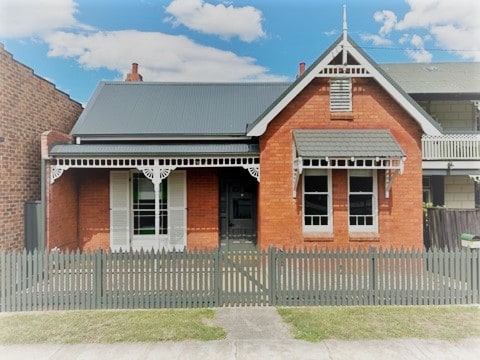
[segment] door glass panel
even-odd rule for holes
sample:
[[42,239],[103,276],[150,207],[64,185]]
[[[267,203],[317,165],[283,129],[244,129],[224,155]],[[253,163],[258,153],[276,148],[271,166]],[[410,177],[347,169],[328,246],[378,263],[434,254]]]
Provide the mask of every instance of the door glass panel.
[[251,203],[251,199],[245,198],[246,199],[241,198],[243,199],[233,199],[233,218],[236,219],[249,219],[252,217],[251,208],[252,208]]

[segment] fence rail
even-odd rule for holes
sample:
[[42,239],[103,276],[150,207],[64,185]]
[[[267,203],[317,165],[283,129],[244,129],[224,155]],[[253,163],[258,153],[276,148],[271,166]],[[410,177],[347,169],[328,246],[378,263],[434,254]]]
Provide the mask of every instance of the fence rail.
[[119,252],[62,253],[58,252],[0,252],[0,312],[43,310],[164,308],[270,305],[405,305],[428,304],[465,304],[478,303],[480,296],[480,260],[478,251],[464,250],[447,251],[433,249],[428,251],[401,250],[336,251],[320,250],[284,251],[273,249],[266,251],[247,251]]

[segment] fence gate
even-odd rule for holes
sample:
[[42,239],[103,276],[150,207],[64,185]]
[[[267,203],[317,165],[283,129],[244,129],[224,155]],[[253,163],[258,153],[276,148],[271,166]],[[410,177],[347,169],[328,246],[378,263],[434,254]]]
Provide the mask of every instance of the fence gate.
[[219,251],[219,271],[216,271],[217,275],[218,306],[229,305],[265,305],[269,304],[269,298],[268,257],[269,253],[255,250],[242,251]]

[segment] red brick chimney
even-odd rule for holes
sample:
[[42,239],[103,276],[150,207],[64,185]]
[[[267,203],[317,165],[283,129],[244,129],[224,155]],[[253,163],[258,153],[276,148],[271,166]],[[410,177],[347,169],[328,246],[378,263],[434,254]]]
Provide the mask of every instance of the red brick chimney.
[[300,62],[299,65],[299,72],[298,76],[300,76],[305,72],[306,66],[305,62]]
[[143,79],[142,75],[138,73],[138,64],[136,63],[132,63],[132,72],[127,74],[125,81],[130,82],[143,81]]

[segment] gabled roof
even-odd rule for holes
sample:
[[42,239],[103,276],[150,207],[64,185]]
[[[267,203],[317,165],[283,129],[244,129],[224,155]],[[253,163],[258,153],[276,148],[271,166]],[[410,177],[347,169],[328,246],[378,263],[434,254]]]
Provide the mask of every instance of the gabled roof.
[[480,95],[480,62],[456,62],[454,63],[420,63],[384,64],[378,65],[393,78],[408,94],[471,94]]
[[101,82],[97,88],[92,98],[72,130],[71,135],[82,137],[114,137],[137,138],[160,137],[245,136],[247,123],[254,121],[289,85],[285,83],[169,83],[147,82]]
[[388,129],[374,129],[370,130],[358,129],[334,130],[308,130],[294,130],[293,134],[296,148],[298,155],[305,158],[323,158],[327,157],[334,158],[344,158],[357,157],[361,158],[380,157],[404,157],[405,154]]
[[342,52],[343,48],[347,49],[349,55],[355,59],[360,65],[364,66],[371,75],[420,125],[425,133],[431,135],[441,135],[441,126],[420,106],[385,72],[348,36],[345,41],[341,35],[307,70],[278,97],[256,121],[248,126],[247,133],[248,136],[259,136],[264,133],[268,125],[299,93],[328,65]]

